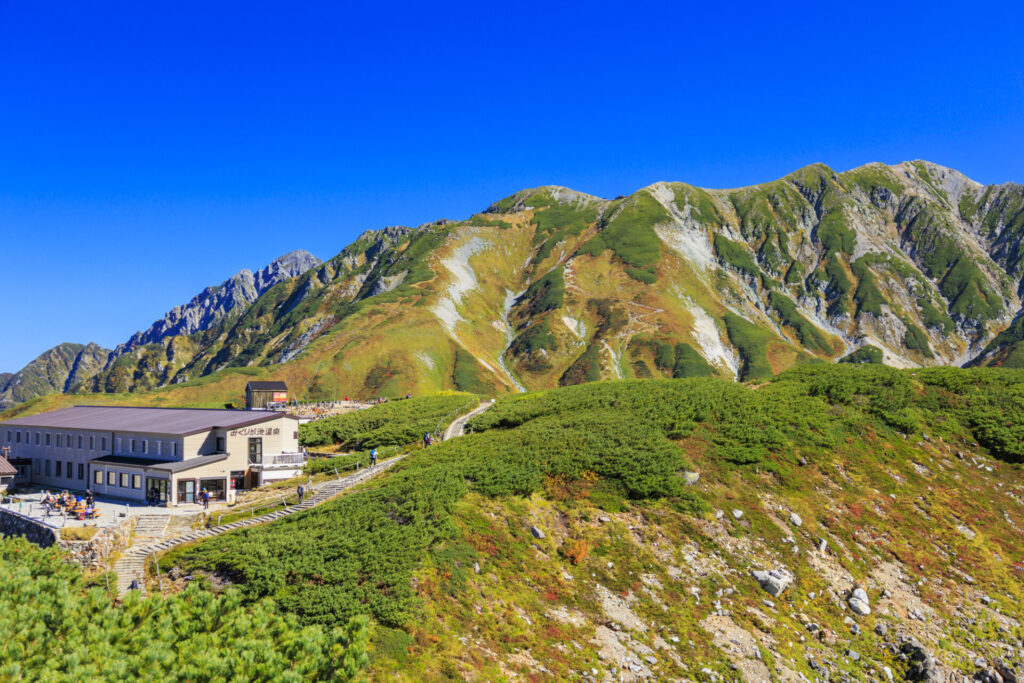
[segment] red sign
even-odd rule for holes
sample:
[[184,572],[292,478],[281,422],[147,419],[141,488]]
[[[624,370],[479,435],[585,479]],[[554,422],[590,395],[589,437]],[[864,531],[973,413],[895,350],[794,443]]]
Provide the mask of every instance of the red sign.
[[288,399],[287,392],[273,392],[273,396],[272,400],[275,402],[286,402]]

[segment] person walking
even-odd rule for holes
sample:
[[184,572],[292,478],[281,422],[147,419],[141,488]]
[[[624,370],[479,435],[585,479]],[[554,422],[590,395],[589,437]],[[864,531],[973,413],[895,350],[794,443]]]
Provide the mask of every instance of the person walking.
[[298,502],[302,504],[305,494],[305,490],[304,486],[300,484],[297,488]]
[[209,508],[209,504],[210,496],[209,491],[203,487],[201,496],[204,510]]
[[373,448],[370,453],[370,466],[372,467],[376,465],[377,461],[377,449]]

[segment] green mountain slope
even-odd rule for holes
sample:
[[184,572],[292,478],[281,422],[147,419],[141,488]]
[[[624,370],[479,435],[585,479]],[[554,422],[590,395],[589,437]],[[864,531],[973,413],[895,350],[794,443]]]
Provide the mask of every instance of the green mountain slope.
[[799,364],[835,361],[867,346],[878,350],[884,363],[899,367],[1017,363],[1019,336],[1011,324],[1020,315],[1022,208],[1024,189],[1018,185],[982,186],[950,169],[919,161],[890,166],[871,164],[841,174],[817,163],[771,183],[729,190],[702,189],[681,183],[659,183],[610,201],[556,186],[520,191],[466,220],[369,231],[332,259],[276,284],[247,306],[235,308],[206,329],[134,348],[75,389],[80,392],[141,392],[172,385],[198,403],[214,395],[237,399],[237,371],[288,380],[296,396],[309,400],[456,389],[496,394],[604,379],[704,374],[741,379],[765,378]]
[[[371,615],[371,677],[391,680],[502,679],[715,680],[887,679],[938,680],[974,674],[978,658],[1009,671],[1020,664],[1024,497],[1021,396],[1024,374],[1011,371],[937,368],[911,371],[868,365],[836,365],[790,371],[757,388],[715,378],[605,382],[506,397],[473,421],[471,435],[418,451],[368,486],[304,513],[181,548],[161,559],[164,576],[216,576],[216,585],[234,584],[249,601],[268,597],[304,623],[337,624],[359,614]],[[753,573],[765,570],[789,578],[784,592],[768,592]],[[863,589],[870,612],[855,612],[851,598]]]
[[17,373],[0,375],[0,407],[5,407],[43,396],[67,391],[103,368],[111,352],[93,343],[87,345],[67,343],[63,343],[46,351]]

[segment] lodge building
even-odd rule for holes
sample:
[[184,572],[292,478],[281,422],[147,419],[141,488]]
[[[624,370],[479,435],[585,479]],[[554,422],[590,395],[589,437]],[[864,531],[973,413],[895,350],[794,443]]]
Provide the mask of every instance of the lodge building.
[[238,489],[245,489],[300,475],[304,458],[298,446],[298,420],[283,413],[234,410],[97,406],[77,406],[0,423],[0,446],[9,446],[11,457],[30,462],[31,483],[55,489],[90,489],[96,494],[144,501],[151,492],[165,505],[199,502],[199,492],[206,487],[213,500],[231,500]]

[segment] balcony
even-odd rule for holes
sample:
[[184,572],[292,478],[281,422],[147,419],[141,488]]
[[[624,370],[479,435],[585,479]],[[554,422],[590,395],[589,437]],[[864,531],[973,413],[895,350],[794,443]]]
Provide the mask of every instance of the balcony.
[[249,463],[250,467],[257,470],[264,469],[296,469],[301,468],[304,464],[306,459],[304,453],[283,453],[281,454],[264,454],[255,459],[250,456]]

